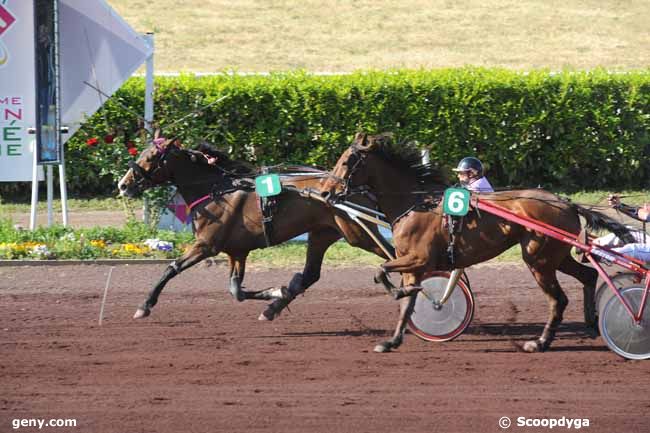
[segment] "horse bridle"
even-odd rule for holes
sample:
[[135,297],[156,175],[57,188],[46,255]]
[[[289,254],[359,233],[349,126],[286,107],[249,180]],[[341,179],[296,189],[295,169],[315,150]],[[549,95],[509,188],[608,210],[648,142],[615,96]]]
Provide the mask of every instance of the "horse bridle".
[[[355,188],[350,185],[353,174],[360,168],[362,163],[365,163],[367,156],[366,152],[362,152],[357,148],[351,145],[351,152],[346,163],[348,167],[353,166],[348,171],[344,177],[340,178],[335,176],[330,176],[333,178],[339,183],[343,183],[343,192],[334,194],[337,200],[345,199],[348,196],[356,192],[352,190]],[[355,160],[351,163],[350,161],[354,156]]]
[[153,167],[148,171],[143,168],[131,159],[128,163],[128,167],[132,170],[135,186],[140,189],[146,186],[147,181],[151,185],[155,185],[154,176],[161,170],[168,170],[166,163],[167,156],[169,155],[176,146],[171,144],[163,148],[162,144],[166,140],[162,138],[158,138],[152,141],[160,155],[154,167]]

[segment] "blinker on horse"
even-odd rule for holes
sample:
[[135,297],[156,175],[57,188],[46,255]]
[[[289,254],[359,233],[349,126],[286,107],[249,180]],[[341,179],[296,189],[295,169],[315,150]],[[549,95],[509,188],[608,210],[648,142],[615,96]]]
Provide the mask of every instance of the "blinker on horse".
[[[568,300],[556,277],[557,270],[579,280],[583,285],[585,323],[594,333],[597,322],[594,301],[594,290],[598,275],[596,270],[579,263],[570,255],[571,246],[491,214],[472,211],[464,217],[455,243],[453,263],[446,253],[451,237],[444,225],[442,207],[434,194],[413,194],[424,186],[430,190],[442,191],[446,185],[434,181],[433,168],[415,164],[410,169],[405,167],[410,149],[395,149],[388,134],[370,135],[359,133],[353,144],[342,154],[332,172],[332,178],[325,181],[324,190],[332,196],[345,193],[351,187],[367,185],[378,198],[379,207],[393,223],[393,240],[398,258],[381,265],[380,280],[385,273],[401,272],[405,286],[405,292],[411,294],[400,301],[400,315],[393,338],[376,346],[375,351],[389,351],[401,345],[406,324],[415,302],[414,296],[425,272],[467,267],[493,258],[518,243],[521,247],[522,258],[548,299],[550,311],[543,333],[538,339],[526,342],[521,348],[530,352],[547,350],[553,340]],[[581,230],[580,216],[584,217],[588,227],[611,230],[624,236],[627,231],[623,226],[604,215],[569,202],[541,189],[526,190],[481,194],[481,199],[496,202],[502,207],[521,215],[576,234]],[[428,171],[428,179],[422,175]]]

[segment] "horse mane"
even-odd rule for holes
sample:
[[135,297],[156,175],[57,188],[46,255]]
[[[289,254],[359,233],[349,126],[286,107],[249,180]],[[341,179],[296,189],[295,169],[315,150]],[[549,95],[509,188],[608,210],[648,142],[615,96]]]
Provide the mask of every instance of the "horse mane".
[[[431,163],[424,164],[421,162],[422,158],[421,151],[415,146],[415,142],[403,140],[396,142],[390,139],[383,141],[373,148],[372,152],[379,156],[392,166],[400,170],[408,172],[414,175],[418,183],[424,187],[431,186],[449,186],[449,181],[448,176],[445,172],[439,165]],[[358,148],[353,143],[352,147],[362,151],[367,150]]]

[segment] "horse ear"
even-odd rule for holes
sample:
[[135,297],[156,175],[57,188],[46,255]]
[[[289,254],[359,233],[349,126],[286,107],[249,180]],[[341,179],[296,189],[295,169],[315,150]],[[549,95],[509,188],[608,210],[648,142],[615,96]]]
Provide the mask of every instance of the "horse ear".
[[357,132],[355,135],[353,142],[353,145],[357,146],[362,147],[366,144],[367,138],[367,134],[363,132]]
[[377,148],[390,145],[392,141],[394,134],[392,133],[383,133],[372,137],[371,136],[372,146],[368,146],[373,148]]
[[392,139],[393,133],[381,133],[383,134],[372,135],[367,137],[367,144],[361,147],[365,150],[369,151],[373,151],[381,149],[382,147],[390,145]]

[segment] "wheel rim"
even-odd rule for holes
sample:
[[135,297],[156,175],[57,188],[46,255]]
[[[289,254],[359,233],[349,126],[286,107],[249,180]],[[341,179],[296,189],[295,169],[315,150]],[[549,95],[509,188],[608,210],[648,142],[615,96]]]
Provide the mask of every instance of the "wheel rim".
[[459,280],[453,293],[447,302],[441,306],[435,305],[433,301],[439,300],[443,294],[449,277],[449,273],[436,273],[421,282],[422,289],[417,295],[414,309],[407,323],[411,331],[417,336],[427,341],[439,342],[452,340],[462,334],[472,320],[474,309],[474,300],[471,291],[463,281]]
[[[650,308],[646,307],[640,323],[636,324],[619,299],[613,295],[603,308],[600,323],[601,334],[609,347],[618,354],[629,359],[650,359]],[[631,307],[633,312],[638,312],[644,290],[641,286],[626,287],[620,291],[621,295]]]
[[[598,312],[601,313],[603,308],[611,298],[615,296],[611,289],[605,281],[596,289],[595,296],[595,304]],[[616,275],[610,279],[618,289],[628,286],[637,285],[640,281],[640,280],[637,274],[629,272],[625,272]]]

